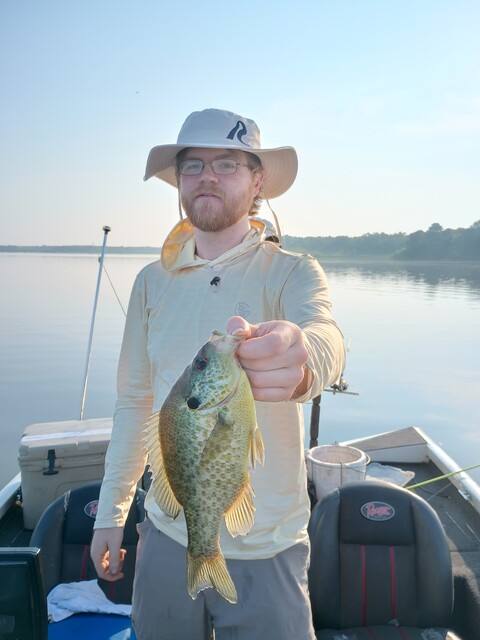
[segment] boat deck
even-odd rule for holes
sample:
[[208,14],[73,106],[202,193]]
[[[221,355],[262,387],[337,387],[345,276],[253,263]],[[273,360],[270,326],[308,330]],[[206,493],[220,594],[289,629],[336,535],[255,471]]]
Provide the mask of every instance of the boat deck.
[[32,531],[24,528],[22,508],[20,500],[15,500],[0,521],[0,547],[24,547],[29,546]]
[[[454,610],[454,629],[466,640],[478,640],[480,625],[480,514],[476,502],[455,486],[449,477],[414,489],[416,493],[428,502],[435,509],[445,529],[451,554],[454,574],[455,605]],[[413,471],[415,476],[410,484],[416,484],[445,474],[445,469],[438,465],[420,447],[426,444],[422,437],[416,430],[407,429],[393,434],[391,444],[389,434],[350,443],[366,452],[373,461],[393,466],[406,471]],[[32,531],[24,529],[21,503],[17,499],[0,521],[0,546],[7,547],[29,546]],[[399,448],[402,452],[399,456]]]
[[[463,628],[480,629],[480,517],[469,502],[463,498],[450,481],[446,479],[414,490],[419,495],[427,501],[436,511],[444,527],[448,540],[452,561],[455,584],[454,591],[456,595],[455,610],[455,621],[458,629]],[[432,462],[425,464],[408,465],[408,469],[415,471],[415,483],[440,475],[438,468]],[[398,465],[399,468],[407,468],[407,465]]]

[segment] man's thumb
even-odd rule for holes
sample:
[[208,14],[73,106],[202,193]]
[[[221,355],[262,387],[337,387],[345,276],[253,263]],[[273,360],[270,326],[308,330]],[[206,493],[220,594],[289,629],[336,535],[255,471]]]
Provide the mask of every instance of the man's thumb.
[[119,571],[123,559],[122,556],[122,551],[120,548],[112,546],[109,550],[109,567],[111,575],[116,575]]
[[252,326],[243,318],[239,316],[232,316],[227,322],[227,334],[234,335],[242,336],[247,339],[251,337],[252,331]]

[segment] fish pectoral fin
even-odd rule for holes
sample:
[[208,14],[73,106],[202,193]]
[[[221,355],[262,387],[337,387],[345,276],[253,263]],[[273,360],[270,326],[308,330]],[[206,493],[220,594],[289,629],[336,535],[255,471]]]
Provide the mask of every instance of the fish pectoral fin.
[[232,414],[232,413],[228,407],[224,407],[219,411],[218,416],[218,421],[222,426],[227,427],[232,427],[234,424],[234,420]]
[[231,446],[233,435],[233,430],[227,427],[232,426],[225,422],[229,414],[225,414],[221,411],[217,416],[217,420],[214,427],[205,442],[199,465],[199,474],[203,468],[208,474],[212,464],[215,464],[219,456]]
[[228,571],[224,557],[220,550],[213,556],[194,557],[187,549],[188,581],[188,591],[190,596],[195,599],[200,591],[212,587],[216,589],[221,596],[231,603],[237,603],[237,594],[235,586]]
[[159,435],[159,411],[150,417],[144,426],[145,444],[148,456],[148,462],[152,476],[153,492],[156,502],[165,514],[173,519],[177,517],[181,509],[181,506],[174,494],[167,476],[164,464]]
[[254,523],[254,519],[255,507],[253,503],[253,499],[255,495],[248,479],[244,488],[226,512],[224,516],[227,529],[232,537],[248,534]]
[[255,463],[257,462],[262,465],[264,464],[265,456],[265,451],[262,437],[257,425],[254,426],[251,437],[249,451],[249,455],[250,465],[252,469],[255,467]]

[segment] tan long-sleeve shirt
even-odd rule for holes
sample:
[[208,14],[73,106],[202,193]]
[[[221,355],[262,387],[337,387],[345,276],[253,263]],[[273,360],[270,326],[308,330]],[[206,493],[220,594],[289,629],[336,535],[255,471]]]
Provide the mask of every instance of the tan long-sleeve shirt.
[[[271,242],[264,242],[263,224],[253,220],[251,231],[241,244],[211,262],[194,256],[194,237],[187,221],[183,221],[172,232],[164,245],[162,259],[145,267],[137,277],[131,295],[118,371],[118,396],[95,528],[123,526],[138,481],[144,470],[146,459],[141,428],[151,413],[159,410],[173,384],[214,329],[224,331],[227,319],[233,315],[241,315],[251,324],[280,318],[293,322],[302,329],[309,356],[307,365],[312,371],[312,383],[307,394],[295,401],[274,403],[256,402],[257,419],[265,446],[265,464],[251,472],[251,482],[255,495],[255,523],[248,536],[231,538],[223,526],[221,544],[225,557],[250,559],[270,557],[296,543],[306,541],[309,513],[304,456],[304,431],[302,402],[317,395],[327,386],[337,381],[345,365],[343,337],[332,317],[325,275],[315,259],[310,256],[287,252]],[[146,501],[147,514],[157,528],[186,547],[187,537],[183,511],[174,522],[162,512],[149,491]]]

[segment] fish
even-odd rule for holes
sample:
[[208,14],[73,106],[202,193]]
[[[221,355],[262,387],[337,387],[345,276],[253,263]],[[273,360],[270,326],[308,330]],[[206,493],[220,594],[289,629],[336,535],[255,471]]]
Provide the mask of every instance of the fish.
[[244,337],[214,331],[174,384],[159,411],[147,422],[145,430],[148,461],[152,475],[152,489],[156,502],[166,515],[175,520],[183,508],[187,530],[187,586],[189,595],[195,600],[200,591],[214,587],[223,598],[232,603],[238,602],[237,592],[227,567],[220,545],[220,533],[223,520],[231,537],[247,535],[254,523],[254,494],[250,481],[250,469],[254,468],[257,462],[263,465],[265,457],[264,445],[256,419],[254,399],[249,381],[236,356],[236,351]]

